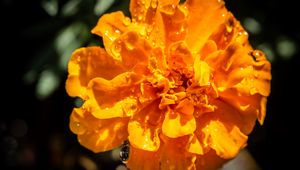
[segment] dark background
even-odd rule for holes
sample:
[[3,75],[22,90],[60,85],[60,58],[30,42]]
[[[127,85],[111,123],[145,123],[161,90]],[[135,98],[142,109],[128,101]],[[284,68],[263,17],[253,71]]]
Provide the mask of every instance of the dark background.
[[[1,68],[0,72],[1,88],[0,145],[0,169],[110,169],[114,169],[121,164],[120,160],[111,158],[112,153],[95,154],[82,147],[78,143],[75,135],[70,132],[68,125],[70,112],[78,100],[68,97],[65,91],[64,86],[67,74],[64,68],[59,66],[62,55],[61,49],[57,48],[58,37],[62,35],[62,31],[72,27],[74,23],[80,23],[82,28],[76,32],[75,44],[66,45],[67,50],[73,51],[78,46],[87,46],[91,42],[101,44],[101,39],[90,34],[89,30],[96,24],[98,17],[93,11],[96,0],[85,1],[78,0],[79,4],[74,12],[65,12],[65,6],[72,0],[63,0],[57,1],[56,15],[49,14],[42,4],[56,1],[46,0],[27,1],[19,0],[0,0],[0,14]],[[250,137],[248,145],[249,150],[262,169],[298,169],[299,137],[299,125],[298,121],[299,107],[299,69],[300,65],[299,58],[299,40],[300,36],[299,29],[299,10],[294,0],[226,0],[226,7],[244,24],[248,25],[250,40],[254,47],[268,51],[268,56],[272,63],[272,83],[271,94],[268,99],[267,114],[264,126],[257,125]],[[128,9],[128,1],[120,0],[113,3],[105,12]],[[53,86],[52,91],[42,90],[46,81]],[[56,85],[52,84],[55,79]]]

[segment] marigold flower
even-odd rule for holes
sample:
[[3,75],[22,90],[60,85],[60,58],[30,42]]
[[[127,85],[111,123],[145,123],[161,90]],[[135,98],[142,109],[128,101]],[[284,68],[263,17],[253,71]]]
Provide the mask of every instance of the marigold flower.
[[263,52],[253,49],[248,41],[248,35],[241,25],[225,7],[223,0],[187,0],[183,4],[177,0],[131,0],[130,5],[131,18],[127,17],[121,12],[115,12],[103,15],[91,32],[103,38],[105,49],[98,47],[89,47],[77,49],[73,54],[69,62],[68,69],[69,74],[66,83],[66,89],[69,95],[80,97],[86,102],[79,108],[74,108],[70,118],[70,127],[73,133],[77,134],[80,144],[95,152],[103,152],[120,146],[125,140],[130,148],[129,158],[126,163],[131,170],[173,169],[177,170],[190,169],[215,169],[227,160],[236,156],[240,150],[246,146],[248,136],[251,132],[257,120],[262,125],[265,117],[267,97],[270,93],[271,67]]

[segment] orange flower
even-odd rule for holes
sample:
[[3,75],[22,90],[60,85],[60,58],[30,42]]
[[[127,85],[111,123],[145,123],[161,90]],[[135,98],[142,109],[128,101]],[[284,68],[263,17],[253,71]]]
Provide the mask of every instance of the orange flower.
[[127,165],[131,170],[156,169],[215,169],[227,160],[236,156],[239,151],[246,146],[248,135],[250,134],[257,119],[262,125],[265,117],[267,97],[270,92],[270,64],[266,59],[264,53],[258,50],[253,50],[248,41],[248,34],[230,12],[227,11],[222,0],[187,0],[183,4],[177,0],[131,0],[130,5],[131,19],[127,17],[121,12],[115,12],[102,16],[92,32],[103,38],[105,49],[98,47],[80,48],[74,52],[68,66],[69,75],[66,84],[66,90],[70,96],[78,96],[85,100],[84,104],[79,108],[74,108],[70,120],[70,127],[73,132],[78,135],[78,140],[82,145],[95,152],[103,152],[120,146],[125,141],[129,141],[130,152]]

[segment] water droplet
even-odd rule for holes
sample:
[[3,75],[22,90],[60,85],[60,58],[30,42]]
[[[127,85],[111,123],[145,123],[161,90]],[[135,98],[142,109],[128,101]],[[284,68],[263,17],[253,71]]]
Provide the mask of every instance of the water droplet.
[[244,43],[248,41],[248,33],[246,31],[242,30],[238,32],[238,37],[237,35],[236,41],[244,45]]
[[81,60],[81,56],[78,56],[77,58],[77,62],[80,62]]
[[142,15],[138,15],[138,19],[140,22],[143,18],[143,16]]
[[121,60],[121,55],[120,55],[122,47],[121,45],[121,41],[118,41],[114,43],[112,48],[111,51],[114,56],[115,57],[117,58],[115,59]]
[[151,3],[151,7],[153,8],[157,8],[157,0],[152,0]]
[[86,130],[85,126],[80,123],[81,122],[75,121],[71,124],[71,130],[76,134],[83,134]]
[[264,53],[262,51],[258,50],[252,50],[254,51],[250,52],[250,54],[252,58],[255,62],[258,62],[262,56],[263,57],[264,57]]
[[128,140],[124,141],[124,142],[121,148],[119,155],[122,162],[124,163],[129,159],[130,149],[130,145]]
[[121,34],[120,30],[116,29],[115,32],[115,33],[120,34]]
[[233,29],[234,25],[234,21],[233,18],[229,18],[226,25],[226,31],[229,33],[231,33]]

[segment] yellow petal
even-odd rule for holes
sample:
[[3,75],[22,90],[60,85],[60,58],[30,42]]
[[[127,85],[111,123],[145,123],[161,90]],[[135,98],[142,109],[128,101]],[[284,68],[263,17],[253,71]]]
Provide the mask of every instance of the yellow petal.
[[192,52],[197,52],[203,47],[205,43],[208,39],[211,34],[219,27],[221,23],[223,23],[225,19],[225,17],[221,16],[227,13],[227,11],[224,6],[224,2],[221,0],[222,1],[214,0],[187,0],[185,4],[189,12],[188,23],[187,23],[189,27],[188,28],[187,32],[186,41],[189,47],[191,48]]
[[79,143],[94,152],[102,152],[107,151],[119,146],[126,139],[128,135],[126,127],[129,119],[119,119],[119,118],[103,120],[95,118],[84,108],[80,108],[78,109],[74,109],[71,115],[70,120],[70,128],[72,132],[78,135],[78,139]]
[[200,60],[200,57],[198,56],[196,56],[194,63],[194,79],[197,83],[198,84],[201,86],[205,86],[210,85],[210,78],[211,74],[209,65],[205,62]]
[[163,111],[158,108],[158,100],[155,101],[149,104],[136,114],[133,117],[130,121],[128,125],[128,130],[129,136],[128,138],[131,144],[132,145],[136,148],[137,148],[149,151],[157,151],[160,146],[160,141],[159,137],[160,129],[159,127],[161,126],[162,120]]
[[198,155],[203,155],[204,153],[204,149],[202,145],[200,143],[196,136],[197,135],[191,135],[188,147],[187,146],[187,150],[191,153],[200,154]]
[[69,95],[74,97],[77,96],[84,98],[86,97],[86,88],[90,80],[96,77],[101,77],[107,79],[111,79],[122,72],[123,70],[121,66],[109,56],[106,54],[105,50],[99,47],[89,47],[85,48],[81,48],[77,50],[73,53],[68,65],[68,70],[69,74],[68,78],[66,82],[66,89]]
[[160,145],[160,140],[158,136],[158,129],[154,127],[151,127],[143,125],[143,122],[135,121],[130,121],[128,125],[129,138],[128,136],[128,138],[131,144],[135,147],[143,150],[150,151],[157,151]]
[[166,112],[166,115],[162,125],[162,133],[171,138],[175,138],[191,134],[195,131],[196,127],[196,122],[193,116],[194,115],[191,115],[181,114],[170,109]]
[[233,126],[233,128],[229,130],[226,127],[222,122],[218,121],[214,121],[212,120],[206,126],[202,131],[207,137],[208,135],[208,139],[207,143],[216,151],[217,155],[225,159],[229,159],[234,157],[237,155],[241,148],[245,147],[248,137],[241,132],[237,126]]

